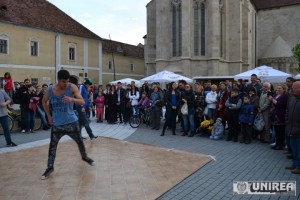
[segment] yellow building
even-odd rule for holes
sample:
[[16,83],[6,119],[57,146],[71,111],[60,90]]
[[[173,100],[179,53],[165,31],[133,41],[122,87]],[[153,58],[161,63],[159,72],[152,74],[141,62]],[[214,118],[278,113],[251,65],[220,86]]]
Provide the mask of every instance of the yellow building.
[[112,81],[121,79],[126,78],[130,78],[139,80],[145,77],[146,67],[145,69],[144,54],[144,47],[135,46],[114,41],[107,40],[103,39],[102,43],[103,53],[103,83],[107,83]]
[[[1,0],[0,5],[0,77],[3,77],[5,72],[10,72],[14,80],[22,82],[26,78],[41,84],[46,83],[48,84],[56,82],[56,72],[62,69],[67,69],[70,73],[79,77],[82,82],[85,77],[92,79],[94,83],[102,84],[113,80],[113,72],[111,68],[114,59],[115,73],[117,78],[131,75],[134,75],[130,77],[141,78],[145,75],[144,59],[144,55],[140,56],[131,52],[143,52],[143,48],[133,46],[116,42],[110,43],[110,49],[102,49],[103,44],[105,45],[107,41],[92,32],[76,21],[52,4],[45,0],[38,0],[34,1],[28,0]],[[111,48],[112,46],[121,47],[129,56],[126,57],[125,54],[119,54],[118,49]],[[113,60],[111,50],[115,50]],[[133,65],[133,70],[129,67]]]

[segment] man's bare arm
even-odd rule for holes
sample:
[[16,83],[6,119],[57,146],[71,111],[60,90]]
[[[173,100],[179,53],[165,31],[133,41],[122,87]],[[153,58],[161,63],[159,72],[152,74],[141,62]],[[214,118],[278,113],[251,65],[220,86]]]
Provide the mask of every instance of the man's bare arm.
[[73,84],[71,88],[71,90],[72,94],[77,98],[73,98],[73,102],[80,105],[84,105],[85,103],[85,102],[78,89],[76,85]]

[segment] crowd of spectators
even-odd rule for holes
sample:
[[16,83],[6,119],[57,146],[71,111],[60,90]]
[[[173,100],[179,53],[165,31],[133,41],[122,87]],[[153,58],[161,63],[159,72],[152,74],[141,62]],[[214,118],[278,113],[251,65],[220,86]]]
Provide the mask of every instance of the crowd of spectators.
[[[297,86],[298,81],[294,84],[295,80],[291,77],[287,78],[285,83],[279,83],[274,86],[268,82],[261,82],[256,74],[252,74],[249,84],[246,79],[232,82],[228,80],[217,83],[210,82],[189,84],[184,80],[168,83],[165,89],[161,88],[160,83],[156,82],[150,84],[146,82],[140,87],[136,86],[134,81],[125,86],[120,81],[116,85],[106,84],[105,88],[101,85],[93,85],[91,81],[86,81],[78,88],[86,94],[84,109],[80,108],[79,113],[83,111],[89,123],[93,117],[96,123],[120,124],[126,125],[135,113],[144,112],[147,108],[151,114],[151,129],[160,131],[160,135],[164,136],[167,130],[171,130],[174,136],[177,130],[183,136],[208,135],[213,140],[224,140],[249,144],[254,140],[270,144],[274,150],[286,150],[290,153],[289,158],[300,159],[300,148],[293,151],[293,144],[288,129],[296,124],[289,124],[289,109],[289,103],[295,97],[298,101]],[[33,132],[35,113],[40,116],[45,130],[49,129],[43,108],[40,102],[48,88],[46,84],[41,85],[32,83],[26,78],[21,86],[17,81],[13,83],[10,74],[6,73],[3,83],[5,91],[13,99],[13,103],[19,104],[23,121],[22,132],[28,133]],[[264,123],[264,128],[258,131],[253,128],[254,120],[258,114],[262,115]],[[294,173],[300,173],[300,166],[294,164]],[[187,112],[182,113],[182,108],[185,103]],[[205,127],[213,127],[208,132]],[[82,126],[88,128],[85,121]],[[90,138],[94,137],[91,131]],[[202,126],[205,122],[208,126]],[[296,90],[292,89],[295,84]],[[297,138],[300,133],[296,132]]]

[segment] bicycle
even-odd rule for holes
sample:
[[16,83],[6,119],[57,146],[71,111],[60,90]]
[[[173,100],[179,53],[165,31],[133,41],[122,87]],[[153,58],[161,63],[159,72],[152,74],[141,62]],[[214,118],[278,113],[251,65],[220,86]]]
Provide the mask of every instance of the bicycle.
[[150,111],[150,109],[152,108],[148,107],[143,109],[138,108],[139,110],[135,112],[135,114],[130,118],[129,123],[132,128],[137,128],[139,127],[141,123],[145,123],[148,127],[149,126],[151,122]]
[[[22,125],[22,121],[21,114],[15,114],[11,109],[7,109],[8,117],[8,121],[9,129],[11,133],[16,132],[17,132],[21,131]],[[42,128],[42,122],[40,117],[36,114],[35,116],[35,120],[34,131],[36,131]],[[1,125],[0,127],[0,133],[1,135],[4,134],[2,127]]]

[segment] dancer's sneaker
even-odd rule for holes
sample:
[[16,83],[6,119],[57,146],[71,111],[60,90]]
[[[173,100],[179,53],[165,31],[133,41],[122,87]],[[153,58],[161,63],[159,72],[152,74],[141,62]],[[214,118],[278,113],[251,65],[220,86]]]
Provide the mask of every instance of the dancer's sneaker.
[[7,143],[7,147],[14,147],[18,145],[13,142],[12,142],[8,144]]
[[44,180],[48,178],[50,174],[54,171],[54,168],[47,168],[44,173],[41,177],[41,180]]
[[95,163],[91,158],[87,157],[81,159],[83,160],[92,166],[96,165],[95,164]]
[[91,140],[96,139],[99,137],[97,136],[94,136],[90,137]]

